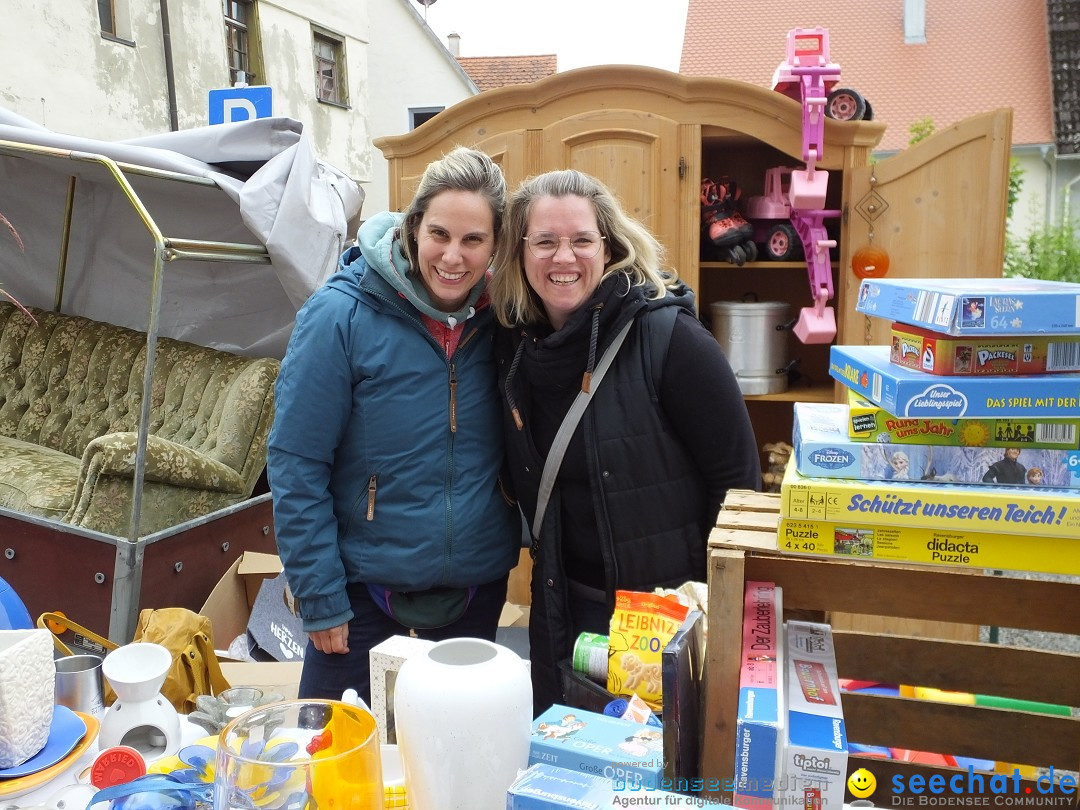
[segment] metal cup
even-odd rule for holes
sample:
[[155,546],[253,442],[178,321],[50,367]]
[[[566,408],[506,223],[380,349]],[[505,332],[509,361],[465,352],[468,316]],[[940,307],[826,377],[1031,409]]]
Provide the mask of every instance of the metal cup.
[[91,654],[78,654],[55,659],[55,702],[75,711],[98,716],[104,711],[103,681],[102,676],[102,657]]

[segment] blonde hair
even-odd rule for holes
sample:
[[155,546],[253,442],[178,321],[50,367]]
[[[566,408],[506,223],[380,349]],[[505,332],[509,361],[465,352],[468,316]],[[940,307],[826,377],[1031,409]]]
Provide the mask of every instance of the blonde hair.
[[570,169],[552,171],[526,179],[511,195],[507,204],[503,233],[493,261],[494,276],[488,288],[496,315],[504,326],[541,323],[547,320],[540,298],[532,290],[524,273],[524,241],[533,204],[540,198],[575,196],[592,201],[599,228],[611,256],[603,274],[602,281],[619,272],[627,276],[629,286],[651,286],[648,296],[654,299],[663,298],[667,290],[677,285],[678,277],[675,270],[661,267],[665,254],[663,246],[642,224],[628,216],[612,192],[599,180],[582,172]]
[[506,183],[500,167],[486,154],[478,150],[459,146],[427,166],[421,178],[416,192],[404,215],[398,231],[403,253],[408,261],[410,268],[417,267],[417,245],[416,232],[434,197],[445,191],[461,191],[478,193],[487,201],[491,208],[493,219],[493,235],[497,240],[501,229],[506,200]]

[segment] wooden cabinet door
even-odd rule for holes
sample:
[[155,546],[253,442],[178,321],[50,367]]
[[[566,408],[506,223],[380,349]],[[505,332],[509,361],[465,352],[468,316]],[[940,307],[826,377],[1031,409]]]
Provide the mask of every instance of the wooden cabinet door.
[[970,117],[889,158],[845,172],[846,235],[841,254],[837,342],[843,344],[888,344],[891,324],[883,318],[868,318],[854,309],[860,281],[851,270],[851,257],[857,249],[870,244],[871,227],[874,245],[885,250],[891,259],[887,277],[998,277],[1002,276],[1011,133],[1011,108]]
[[521,129],[494,133],[486,137],[459,137],[449,146],[441,140],[432,146],[414,153],[389,159],[389,206],[392,211],[404,211],[414,197],[420,180],[429,163],[442,157],[452,146],[461,145],[476,148],[488,154],[501,168],[506,179],[508,190],[513,190],[522,179],[538,170],[538,148],[529,146],[536,141],[535,134]]
[[681,270],[689,265],[687,259],[678,252],[687,239],[680,239],[680,214],[687,202],[681,198],[684,183],[680,183],[680,136],[678,123],[668,118],[633,110],[603,109],[566,117],[545,127],[542,132],[542,163],[545,170],[571,168],[593,175],[614,191],[628,214],[645,224],[668,250],[668,263]]

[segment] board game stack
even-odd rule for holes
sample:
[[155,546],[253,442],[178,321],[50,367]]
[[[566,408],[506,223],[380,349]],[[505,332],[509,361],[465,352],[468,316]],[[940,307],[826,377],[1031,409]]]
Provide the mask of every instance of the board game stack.
[[987,277],[983,279],[867,279],[862,282],[856,311],[892,320],[892,346],[831,346],[830,375],[850,389],[847,405],[796,403],[793,457],[781,486],[780,549],[802,553],[851,555],[898,561],[1080,575],[1080,372],[1080,284]]

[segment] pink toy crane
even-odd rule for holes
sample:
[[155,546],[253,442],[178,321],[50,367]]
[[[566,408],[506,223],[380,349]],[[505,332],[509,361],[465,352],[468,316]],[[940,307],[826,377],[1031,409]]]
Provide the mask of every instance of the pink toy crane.
[[801,102],[803,107],[802,130],[802,150],[806,168],[791,170],[787,199],[790,206],[790,219],[803,244],[814,305],[801,310],[794,332],[803,343],[830,343],[836,334],[835,312],[827,303],[834,295],[829,250],[837,243],[828,237],[823,222],[826,218],[839,216],[841,212],[824,208],[828,183],[828,171],[816,170],[816,164],[822,159],[824,143],[824,120],[826,116],[847,120],[869,117],[870,108],[860,94],[846,88],[834,89],[840,75],[840,66],[830,61],[828,29],[817,27],[794,29],[788,32],[786,61],[779,65],[773,77],[773,89]]

